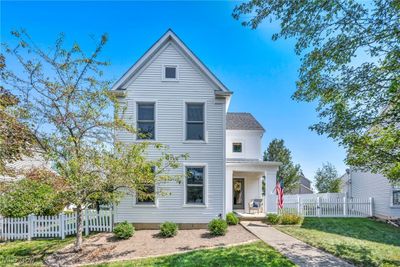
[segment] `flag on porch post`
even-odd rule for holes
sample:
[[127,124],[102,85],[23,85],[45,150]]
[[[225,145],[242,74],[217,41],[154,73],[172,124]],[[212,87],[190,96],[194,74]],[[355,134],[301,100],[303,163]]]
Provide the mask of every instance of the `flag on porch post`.
[[280,210],[281,208],[282,210],[284,201],[283,198],[284,193],[283,184],[283,179],[279,181],[278,181],[276,185],[276,190],[278,197],[278,206]]

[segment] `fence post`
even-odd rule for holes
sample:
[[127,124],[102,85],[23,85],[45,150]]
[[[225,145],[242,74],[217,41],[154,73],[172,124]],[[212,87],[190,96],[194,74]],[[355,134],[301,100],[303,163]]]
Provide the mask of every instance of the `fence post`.
[[65,239],[65,217],[64,213],[60,213],[62,214],[59,214],[59,234],[61,238],[61,239]]
[[320,208],[320,198],[318,195],[317,200],[317,205],[316,209],[317,215],[316,213],[317,217],[320,217],[320,211],[321,213]]
[[89,235],[89,221],[87,208],[86,207],[84,211],[85,213],[85,234],[86,236]]
[[343,213],[344,217],[347,217],[347,201],[346,197],[343,197]]
[[373,198],[371,197],[369,197],[369,216],[372,217],[373,215]]
[[27,220],[28,226],[28,240],[30,241],[32,239],[33,235],[33,222],[34,216],[33,214],[29,214],[28,217],[28,222]]

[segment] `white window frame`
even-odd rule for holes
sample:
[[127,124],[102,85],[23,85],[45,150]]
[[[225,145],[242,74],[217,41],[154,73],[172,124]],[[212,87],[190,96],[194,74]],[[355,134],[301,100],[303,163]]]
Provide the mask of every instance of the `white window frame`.
[[[183,207],[194,208],[206,208],[208,205],[208,164],[206,163],[184,163],[183,166],[183,175],[184,179],[183,186],[183,193],[184,191],[183,198]],[[200,204],[187,203],[187,184],[186,169],[191,167],[196,168],[202,167],[200,168],[204,168],[203,187],[203,202],[204,203]]]
[[[243,142],[239,141],[233,141],[232,144],[232,153],[237,154],[243,154],[244,149]],[[240,144],[241,148],[241,151],[240,152],[234,151],[234,145],[236,144]]]
[[[179,65],[175,64],[166,64],[162,65],[162,81],[179,81]],[[174,78],[167,78],[165,77],[166,71],[165,71],[167,67],[174,68],[176,69],[176,77]]]
[[142,141],[151,142],[156,142],[158,138],[157,124],[158,118],[158,102],[153,99],[140,99],[136,101],[135,102],[134,125],[135,129],[138,129],[138,105],[143,103],[144,104],[148,103],[149,105],[150,103],[154,104],[154,139],[139,139],[137,135],[135,133],[135,138],[136,142],[144,142]]
[[[183,143],[208,143],[208,139],[207,120],[207,102],[203,101],[195,100],[184,100],[183,103]],[[187,116],[187,104],[203,104],[203,109],[204,107],[203,114],[204,118],[203,119],[203,123],[204,127],[203,128],[204,133],[203,131],[204,140],[188,140],[186,139],[187,133],[187,126],[186,128],[187,120],[186,122]]]
[[390,206],[393,208],[400,208],[400,204],[394,204],[394,199],[393,195],[394,191],[400,191],[400,186],[392,186],[390,193],[391,193],[390,200],[391,200],[390,202]]

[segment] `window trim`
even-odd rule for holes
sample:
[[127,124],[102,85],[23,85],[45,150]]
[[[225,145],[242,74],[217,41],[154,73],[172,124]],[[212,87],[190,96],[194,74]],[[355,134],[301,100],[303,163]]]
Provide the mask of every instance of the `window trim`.
[[[232,153],[239,154],[243,153],[243,143],[241,142],[234,142],[236,141],[232,142]],[[234,151],[234,146],[238,144],[240,144],[240,151]]]
[[[207,133],[207,114],[206,109],[207,111],[207,105],[205,101],[193,101],[187,100],[189,101],[184,101],[183,110],[184,110],[183,115],[184,113],[183,122],[183,142],[186,143],[207,143],[208,138]],[[203,106],[203,140],[193,140],[187,139],[187,123],[198,123],[196,122],[189,122],[187,119],[187,108],[188,104],[202,104]]]
[[153,122],[154,124],[154,135],[152,139],[145,139],[139,138],[139,137],[136,133],[135,138],[138,141],[145,141],[149,142],[153,141],[153,142],[157,140],[157,122],[156,124],[157,118],[157,102],[155,101],[136,101],[135,124],[136,127],[134,128],[138,129],[139,119],[139,105],[142,104],[153,104],[154,106],[154,117],[153,121],[147,121],[149,120],[141,121],[139,122]]
[[[179,65],[175,64],[163,64],[162,67],[162,81],[179,81]],[[166,68],[168,67],[172,68],[171,67],[176,69],[176,78],[167,78],[165,77],[166,73]]]
[[[184,179],[183,186],[183,193],[184,191],[183,198],[183,207],[194,208],[206,208],[208,205],[208,164],[206,163],[184,163],[182,167],[183,167],[183,175]],[[187,168],[200,168],[204,168],[203,176],[204,174],[203,181],[203,203],[201,204],[187,203],[187,181],[186,172]]]
[[400,194],[400,186],[398,187],[392,186],[391,190],[390,205],[393,208],[400,208],[400,202],[399,204],[395,204],[394,201],[394,192],[399,192]]

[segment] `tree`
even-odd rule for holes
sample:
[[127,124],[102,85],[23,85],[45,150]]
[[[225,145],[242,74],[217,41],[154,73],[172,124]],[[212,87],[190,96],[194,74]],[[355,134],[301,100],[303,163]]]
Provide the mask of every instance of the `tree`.
[[[27,126],[22,123],[19,119],[23,114],[22,110],[18,108],[19,99],[8,90],[1,85],[0,86],[0,175],[13,175],[15,170],[10,169],[7,164],[20,159],[24,155],[28,156],[32,155],[32,147],[33,143],[32,136]],[[3,55],[0,55],[0,73],[5,67],[5,59]]]
[[61,177],[50,171],[42,169],[34,169],[29,171],[25,174],[25,178],[9,184],[7,189],[4,193],[0,195],[0,215],[7,217],[24,217],[30,214],[41,215],[55,215],[59,213],[63,210],[67,203],[60,193],[63,189]]
[[294,165],[292,161],[291,153],[289,149],[285,147],[284,141],[281,139],[273,139],[270,143],[267,149],[264,153],[264,161],[277,161],[283,163],[278,169],[277,175],[278,179],[283,179],[283,185],[286,192],[289,192],[296,188],[299,184],[301,169],[299,164]]
[[310,128],[320,134],[325,134],[337,141],[347,149],[347,164],[382,173],[393,182],[400,180],[400,40],[400,2],[396,0],[376,0],[368,2],[351,0],[323,1],[292,1],[254,0],[236,6],[233,13],[234,18],[239,19],[248,14],[252,17],[241,24],[255,29],[265,20],[280,22],[280,31],[272,36],[273,40],[280,38],[294,38],[298,41],[295,46],[296,53],[302,56],[296,91],[293,96],[294,100],[311,102],[318,101],[318,110],[321,121]]
[[[7,54],[6,60],[15,60],[23,71],[15,71],[8,68],[1,71],[2,81],[13,90],[20,100],[20,105],[27,114],[23,121],[28,125],[36,142],[46,158],[52,161],[58,174],[63,181],[62,197],[69,203],[76,206],[77,218],[77,232],[75,246],[76,252],[82,249],[83,210],[92,203],[99,200],[110,202],[117,202],[126,191],[134,190],[140,195],[146,191],[145,185],[178,179],[179,177],[169,174],[169,170],[179,166],[179,160],[187,155],[174,156],[168,153],[168,148],[158,143],[143,142],[125,146],[117,142],[114,133],[117,128],[135,134],[134,129],[124,121],[124,108],[119,106],[117,96],[110,93],[110,81],[103,77],[104,70],[109,63],[98,58],[107,40],[107,35],[102,35],[92,53],[86,54],[76,42],[68,49],[64,43],[64,35],[60,35],[52,49],[44,52],[33,40],[25,30],[12,32],[18,45],[12,48],[7,45],[4,47]],[[159,159],[148,159],[145,152],[151,149],[159,151]]]
[[338,179],[338,174],[336,168],[331,163],[327,162],[327,163],[322,165],[322,168],[319,168],[316,173],[314,178],[316,182],[316,184],[315,185],[319,193],[336,193],[340,192],[341,179],[339,177]]

